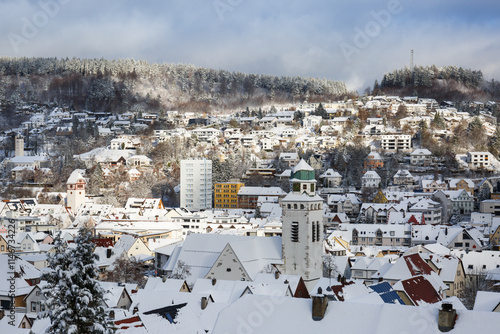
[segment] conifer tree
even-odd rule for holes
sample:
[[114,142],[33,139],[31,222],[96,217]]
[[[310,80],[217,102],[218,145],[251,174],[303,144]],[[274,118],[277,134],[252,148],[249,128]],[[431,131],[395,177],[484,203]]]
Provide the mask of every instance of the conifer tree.
[[97,257],[93,252],[92,235],[89,230],[81,228],[75,240],[75,247],[71,249],[66,248],[58,235],[55,242],[56,247],[55,254],[49,256],[50,268],[54,270],[44,276],[48,283],[43,291],[47,299],[46,304],[48,309],[47,314],[51,320],[51,325],[47,333],[63,333],[80,334],[93,333],[106,334],[113,333],[114,329],[108,318],[105,308],[104,292],[96,280],[96,272],[95,261]]

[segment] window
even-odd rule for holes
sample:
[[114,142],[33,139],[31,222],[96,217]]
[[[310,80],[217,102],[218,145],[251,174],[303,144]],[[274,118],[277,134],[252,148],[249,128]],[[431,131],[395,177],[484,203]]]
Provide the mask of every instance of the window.
[[316,240],[319,241],[320,241],[320,227],[319,222],[316,222]]
[[31,302],[31,312],[36,312],[36,302]]
[[299,242],[299,227],[298,222],[292,222],[291,229],[291,241],[294,242]]

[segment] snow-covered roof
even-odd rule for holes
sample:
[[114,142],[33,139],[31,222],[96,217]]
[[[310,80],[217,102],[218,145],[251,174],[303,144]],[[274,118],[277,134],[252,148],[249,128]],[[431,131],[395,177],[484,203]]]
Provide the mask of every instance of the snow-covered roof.
[[182,261],[191,267],[190,274],[186,279],[190,283],[194,282],[197,278],[203,278],[206,276],[224,248],[229,244],[247,272],[252,278],[268,264],[281,262],[282,257],[281,253],[282,249],[281,237],[267,237],[245,236],[218,234],[188,234],[182,246],[178,248],[178,254],[173,253],[168,263],[168,269],[172,270],[178,261]]
[[301,159],[299,163],[292,169],[292,173],[296,173],[298,171],[314,171],[314,169],[303,159]]
[[[297,298],[278,298],[274,300],[265,296],[245,295],[220,313],[212,333],[217,334],[231,333],[236,328],[246,325],[260,334],[293,333],[325,333],[334,331],[349,333],[365,333],[369,327],[369,333],[378,334],[415,333],[420,327],[407,319],[425,319],[425,333],[442,333],[438,328],[438,306],[431,306],[411,307],[394,304],[379,304],[340,302],[330,302],[321,321],[314,321],[312,317],[312,300]],[[491,313],[470,311],[457,308],[458,317],[452,333],[469,333],[478,331],[478,324],[481,324],[481,331],[490,332],[495,332],[500,324],[500,318],[496,315]],[[259,314],[259,326],[250,327],[248,315]],[[262,313],[262,305],[273,305],[273,311],[269,313]]]
[[334,169],[329,169],[324,172],[324,173],[319,176],[321,178],[326,178],[341,177],[341,176],[338,172],[333,170]]
[[239,189],[238,195],[249,196],[284,196],[287,194],[279,187],[258,187],[248,186],[244,186]]
[[416,149],[410,154],[411,156],[422,155],[426,156],[430,156],[433,154],[427,149]]
[[500,304],[500,292],[484,291],[477,291],[476,297],[473,309],[475,311],[493,312]]

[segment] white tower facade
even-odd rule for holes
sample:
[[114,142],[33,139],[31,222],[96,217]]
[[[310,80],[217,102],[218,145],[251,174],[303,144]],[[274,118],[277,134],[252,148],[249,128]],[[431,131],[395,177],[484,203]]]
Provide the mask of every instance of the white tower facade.
[[74,170],[68,179],[67,184],[67,207],[71,208],[71,209],[75,214],[79,206],[85,203],[86,182],[81,173],[80,170]]
[[314,169],[303,160],[301,160],[292,171],[290,183],[292,191],[281,201],[283,212],[283,230],[282,234],[283,252],[283,257],[285,274],[301,275],[308,288],[312,288],[318,279],[322,277],[323,269],[322,257],[323,253],[323,199],[316,192],[316,182],[314,173]]
[[15,137],[15,156],[17,157],[24,156],[24,140],[23,136],[19,135]]
[[204,209],[208,209],[212,208],[212,198],[213,194],[212,187],[212,160],[202,159],[204,160],[181,160],[180,179],[180,206],[192,211],[198,211]]

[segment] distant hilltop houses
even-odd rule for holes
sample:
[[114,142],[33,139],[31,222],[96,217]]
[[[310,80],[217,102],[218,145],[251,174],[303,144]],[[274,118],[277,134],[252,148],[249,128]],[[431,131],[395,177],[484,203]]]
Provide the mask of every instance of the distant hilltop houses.
[[[119,114],[39,104],[23,107],[23,123],[2,133],[0,228],[0,327],[2,333],[48,333],[52,320],[40,317],[47,309],[45,272],[50,272],[50,254],[78,247],[80,229],[90,230],[96,282],[106,291],[104,308],[117,333],[204,333],[328,332],[334,327],[353,333],[372,328],[374,332],[471,332],[479,324],[492,333],[500,324],[500,212],[500,134],[496,122],[496,103],[437,101],[433,98],[366,95],[334,102],[294,102],[212,113],[135,109]],[[8,271],[13,268],[16,290],[11,292]],[[416,327],[410,319],[424,318],[425,327]],[[9,317],[11,308],[16,311],[14,324]],[[12,268],[9,255],[16,259]]]

